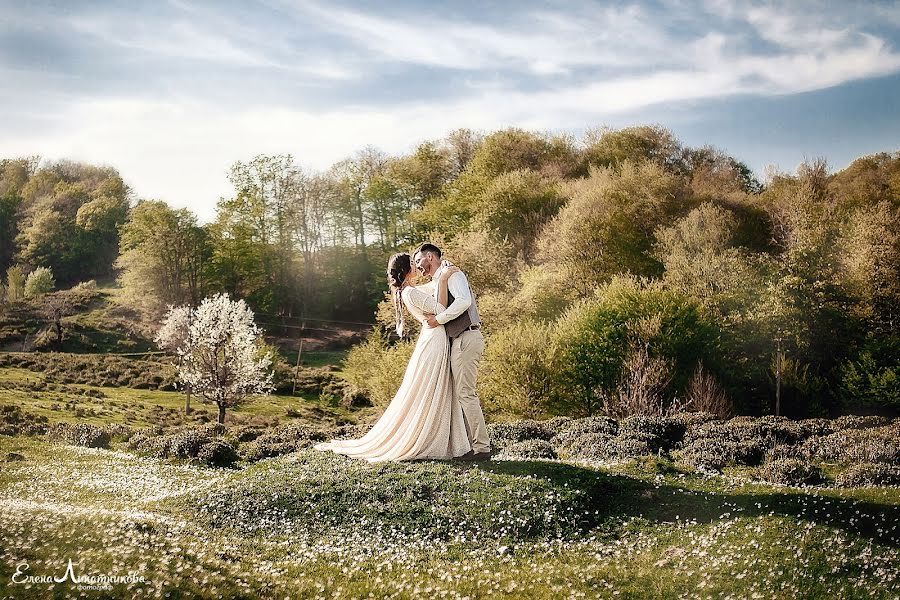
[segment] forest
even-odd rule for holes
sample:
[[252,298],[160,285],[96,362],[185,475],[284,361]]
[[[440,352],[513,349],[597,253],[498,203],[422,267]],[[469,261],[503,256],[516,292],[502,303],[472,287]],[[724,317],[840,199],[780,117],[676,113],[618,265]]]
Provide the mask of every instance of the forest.
[[305,171],[290,155],[258,156],[228,168],[233,194],[219,201],[214,221],[202,224],[191,210],[173,208],[162,199],[138,199],[115,168],[31,157],[0,159],[0,312],[27,296],[89,280],[117,280],[129,305],[148,322],[158,322],[168,305],[195,304],[217,291],[245,299],[257,314],[286,320],[323,319],[372,322],[372,334],[346,356],[343,375],[376,405],[387,403],[397,387],[414,340],[393,338],[384,271],[388,256],[430,240],[467,273],[478,300],[488,342],[479,377],[479,391],[488,413],[511,416],[668,414],[688,408],[720,414],[781,414],[797,418],[855,413],[897,414],[900,407],[900,334],[896,325],[900,303],[900,151],[864,156],[834,173],[822,159],[805,162],[793,174],[770,170],[761,182],[743,162],[714,147],[687,148],[661,125],[590,129],[582,138],[514,129],[483,134],[461,129],[395,157],[370,146],[323,172]]

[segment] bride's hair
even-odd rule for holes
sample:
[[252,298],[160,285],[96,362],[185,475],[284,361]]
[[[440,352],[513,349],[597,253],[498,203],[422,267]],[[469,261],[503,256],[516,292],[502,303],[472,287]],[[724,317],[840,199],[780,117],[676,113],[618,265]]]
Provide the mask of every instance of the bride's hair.
[[411,259],[409,254],[404,252],[395,254],[388,260],[387,275],[389,284],[392,288],[395,313],[395,322],[397,335],[402,337],[405,322],[401,304],[400,293],[400,289],[407,276],[412,269]]
[[395,254],[388,261],[387,273],[389,285],[396,290],[400,288],[405,280],[408,274],[412,270],[410,254],[404,252]]

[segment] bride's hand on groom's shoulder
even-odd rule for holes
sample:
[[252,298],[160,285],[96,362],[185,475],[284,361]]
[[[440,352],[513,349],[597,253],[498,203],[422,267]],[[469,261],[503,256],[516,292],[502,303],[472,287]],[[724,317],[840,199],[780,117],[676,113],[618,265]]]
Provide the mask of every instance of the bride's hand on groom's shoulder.
[[441,280],[448,280],[452,275],[462,271],[457,267],[451,264],[445,266],[444,270],[441,273]]

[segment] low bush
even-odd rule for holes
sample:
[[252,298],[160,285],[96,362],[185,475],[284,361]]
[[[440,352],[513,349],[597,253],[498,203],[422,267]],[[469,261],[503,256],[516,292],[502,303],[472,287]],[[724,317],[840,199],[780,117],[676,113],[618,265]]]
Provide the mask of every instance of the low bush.
[[884,426],[889,424],[891,420],[886,417],[874,415],[844,415],[837,418],[832,421],[832,427],[834,432],[850,429],[864,429]]
[[167,432],[161,428],[148,429],[142,430],[131,435],[127,443],[129,449],[158,458],[194,459],[199,457],[202,447],[224,436],[229,430],[223,425],[217,423],[198,426],[185,427],[172,432]]
[[569,421],[561,424],[557,429],[557,433],[551,440],[554,446],[558,448],[564,448],[570,445],[577,439],[586,434],[603,434],[612,437],[617,436],[619,429],[619,423],[614,419],[607,417],[588,417]]
[[201,446],[197,455],[200,461],[211,466],[223,467],[227,467],[231,466],[240,459],[240,457],[233,446],[220,438],[206,443]]
[[289,423],[277,427],[257,437],[252,441],[240,445],[239,450],[242,457],[249,462],[254,462],[267,458],[291,453],[311,446],[315,443],[326,440],[326,434],[319,430],[297,423]]
[[679,421],[669,417],[650,417],[634,415],[625,419],[620,423],[620,435],[624,437],[639,438],[644,439],[653,446],[669,450],[675,447],[684,438],[686,427]]
[[599,462],[619,460],[654,454],[658,451],[651,443],[653,439],[636,433],[633,437],[615,436],[604,433],[585,433],[570,441],[566,446],[558,446],[557,449],[561,457],[582,461],[593,462]]
[[850,467],[835,478],[835,484],[842,487],[896,486],[900,486],[900,467],[881,463],[861,463]]
[[814,436],[804,441],[800,448],[801,455],[808,459],[845,464],[860,462],[897,464],[900,460],[900,423],[885,426],[862,429],[846,428],[824,436]]
[[499,450],[504,448],[509,445],[529,440],[540,440],[549,441],[553,436],[553,432],[541,422],[530,420],[523,420],[510,423],[492,423],[488,425],[488,432],[492,448]]
[[745,465],[752,466],[759,465],[763,458],[767,448],[761,441],[749,439],[741,440],[729,440],[718,438],[706,437],[694,440],[680,449],[673,452],[673,456],[680,462],[692,467],[713,470],[720,470],[727,465]]
[[505,447],[494,457],[499,460],[552,460],[557,458],[557,455],[551,444],[547,441],[542,439],[530,439],[513,443]]
[[758,471],[759,477],[765,481],[785,485],[806,485],[815,484],[823,481],[823,475],[819,468],[804,461],[796,459],[787,458],[778,459],[765,463]]
[[46,433],[50,426],[47,417],[33,414],[22,410],[18,405],[0,405],[0,435],[14,436],[15,435],[41,435]]
[[47,435],[51,440],[60,441],[67,444],[92,448],[108,448],[110,441],[110,434],[103,428],[95,425],[84,423],[70,423],[60,422],[52,425],[48,431]]

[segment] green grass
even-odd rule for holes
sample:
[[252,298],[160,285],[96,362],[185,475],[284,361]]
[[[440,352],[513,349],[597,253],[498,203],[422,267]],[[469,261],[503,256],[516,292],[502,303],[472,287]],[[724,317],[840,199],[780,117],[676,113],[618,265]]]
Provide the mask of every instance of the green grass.
[[[61,384],[48,380],[43,373],[17,368],[1,368],[0,373],[0,404],[14,404],[33,414],[45,416],[52,422],[83,422],[98,425],[117,423],[138,427],[154,425],[173,426],[199,421],[203,418],[214,422],[217,417],[217,407],[192,397],[192,415],[184,415],[185,395],[179,392],[134,389],[123,387],[104,387],[76,384]],[[350,411],[315,397],[269,395],[254,398],[245,405],[226,411],[226,424],[256,420],[270,422],[276,418],[283,422],[297,418],[318,425],[351,422],[370,413]]]
[[[301,367],[318,368],[328,366],[334,366],[339,370],[344,359],[349,351],[346,350],[337,350],[333,351],[303,351],[302,356]],[[294,366],[297,364],[297,350],[282,350],[281,354],[289,365]]]
[[0,437],[0,459],[13,451],[26,457],[0,467],[0,588],[5,598],[62,597],[75,589],[71,582],[28,588],[10,583],[16,565],[27,561],[31,573],[61,576],[70,557],[77,574],[142,574],[149,583],[116,584],[107,592],[86,592],[88,597],[252,598],[257,597],[516,597],[529,598],[628,597],[895,598],[900,560],[900,491],[896,488],[840,489],[776,487],[731,476],[710,476],[682,471],[663,459],[641,458],[599,470],[560,462],[495,462],[472,464],[441,462],[369,464],[309,449],[235,470],[221,470],[144,458],[113,450],[95,450],[49,444],[42,438]]

